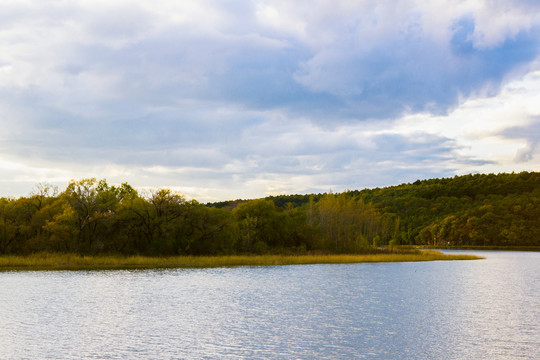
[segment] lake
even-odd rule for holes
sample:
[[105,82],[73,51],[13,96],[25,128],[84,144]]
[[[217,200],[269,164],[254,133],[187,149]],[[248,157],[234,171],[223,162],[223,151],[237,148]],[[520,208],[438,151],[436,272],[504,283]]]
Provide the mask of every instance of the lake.
[[461,251],[486,257],[486,260],[334,265],[308,265],[198,269],[114,271],[0,272],[0,359],[540,359],[540,252],[520,252]]

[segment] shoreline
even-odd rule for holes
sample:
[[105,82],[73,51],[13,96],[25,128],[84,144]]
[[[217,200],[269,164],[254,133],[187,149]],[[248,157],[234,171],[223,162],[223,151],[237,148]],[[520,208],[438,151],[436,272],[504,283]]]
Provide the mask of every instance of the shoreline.
[[475,255],[451,254],[444,254],[438,251],[428,250],[423,250],[418,253],[351,254],[339,254],[323,255],[315,254],[283,255],[249,255],[203,256],[152,257],[142,256],[118,256],[110,255],[84,256],[73,254],[55,254],[45,253],[26,256],[16,256],[8,255],[0,256],[0,272],[9,271],[40,271],[63,270],[124,270],[147,269],[194,268],[205,268],[251,266],[301,265],[314,264],[341,264],[364,263],[397,262],[435,261],[452,260],[476,260],[484,258]]
[[468,245],[460,246],[450,246],[446,247],[442,246],[424,245],[419,245],[416,247],[420,250],[424,249],[427,250],[477,250],[500,251],[519,251],[536,252],[540,252],[540,246],[466,246]]

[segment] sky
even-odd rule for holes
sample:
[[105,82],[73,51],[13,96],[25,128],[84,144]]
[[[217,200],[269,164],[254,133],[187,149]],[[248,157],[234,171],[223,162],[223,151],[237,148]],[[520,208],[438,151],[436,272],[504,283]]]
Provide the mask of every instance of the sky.
[[138,189],[169,188],[202,202],[265,197],[269,195],[319,193],[388,186],[425,179],[476,173],[540,171],[540,2],[533,0],[315,0],[304,1],[214,0],[181,1],[159,0],[63,0],[0,0],[0,196],[28,196],[40,184],[53,184],[63,190],[71,179],[96,178],[115,184],[127,182]]

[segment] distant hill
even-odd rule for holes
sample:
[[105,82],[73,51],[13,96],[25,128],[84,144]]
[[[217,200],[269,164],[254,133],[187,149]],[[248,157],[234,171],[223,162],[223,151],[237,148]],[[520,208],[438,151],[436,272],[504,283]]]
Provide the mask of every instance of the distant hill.
[[[345,195],[371,204],[384,216],[396,216],[400,218],[398,240],[401,244],[442,245],[459,246],[463,245],[518,246],[540,246],[540,172],[522,172],[520,173],[481,174],[458,176],[449,178],[422,180],[390,187],[346,191]],[[309,195],[284,195],[267,197],[266,200],[272,200],[277,207],[305,207],[311,198],[315,203],[325,194],[313,194]],[[222,202],[230,205],[232,202]]]

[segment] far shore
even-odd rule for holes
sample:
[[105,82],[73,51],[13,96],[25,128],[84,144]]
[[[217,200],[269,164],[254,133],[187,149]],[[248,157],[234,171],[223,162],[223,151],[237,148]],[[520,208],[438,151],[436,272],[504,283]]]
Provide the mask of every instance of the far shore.
[[505,251],[533,251],[540,252],[540,246],[469,246],[465,245],[461,246],[450,246],[446,247],[438,245],[439,246],[427,245],[423,245],[416,247],[419,249],[447,250],[482,250]]
[[116,270],[143,269],[188,268],[204,268],[250,266],[296,265],[305,264],[340,264],[363,263],[398,262],[434,261],[445,260],[474,260],[483,258],[478,256],[459,254],[444,254],[438,251],[424,250],[416,253],[351,254],[312,254],[290,255],[242,255],[220,256],[186,256],[164,257],[128,256],[101,255],[93,256],[84,256],[73,254],[64,254],[44,253],[25,256],[14,256],[8,255],[0,256],[0,271],[28,271],[51,270]]

